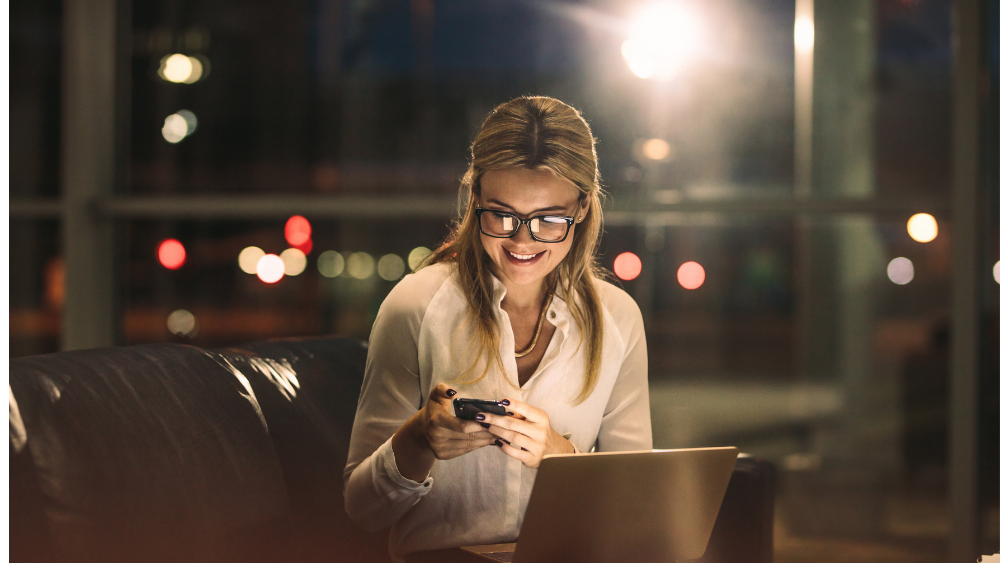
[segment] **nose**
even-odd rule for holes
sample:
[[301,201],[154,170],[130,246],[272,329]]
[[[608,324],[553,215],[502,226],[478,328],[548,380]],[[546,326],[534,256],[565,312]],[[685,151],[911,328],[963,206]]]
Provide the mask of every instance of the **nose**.
[[534,243],[534,241],[531,237],[529,232],[530,226],[528,222],[522,222],[522,223],[513,237],[510,239],[517,244],[524,244],[529,245]]

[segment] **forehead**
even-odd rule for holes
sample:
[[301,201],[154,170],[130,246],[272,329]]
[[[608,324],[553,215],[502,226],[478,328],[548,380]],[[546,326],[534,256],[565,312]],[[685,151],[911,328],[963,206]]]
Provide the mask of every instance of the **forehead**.
[[532,170],[520,168],[487,171],[480,180],[482,202],[486,202],[492,199],[501,201],[519,212],[530,212],[537,209],[559,206],[568,208],[575,203],[580,194],[579,189],[570,181],[547,170]]

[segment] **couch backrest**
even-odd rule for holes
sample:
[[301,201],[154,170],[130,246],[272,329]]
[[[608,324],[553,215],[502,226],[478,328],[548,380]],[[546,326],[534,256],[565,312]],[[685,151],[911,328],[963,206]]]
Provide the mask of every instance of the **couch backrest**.
[[11,554],[14,561],[208,561],[329,560],[333,552],[339,560],[387,560],[384,538],[369,536],[350,524],[343,509],[342,474],[367,351],[363,342],[330,338],[260,342],[235,349],[209,351],[190,346],[160,344],[69,352],[11,360]]

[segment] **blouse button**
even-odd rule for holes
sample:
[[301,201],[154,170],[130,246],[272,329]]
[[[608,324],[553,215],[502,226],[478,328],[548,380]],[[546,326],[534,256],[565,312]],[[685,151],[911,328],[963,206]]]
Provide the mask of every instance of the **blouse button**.
[[550,311],[550,317],[551,319],[555,319],[556,318],[556,314],[553,310],[551,313]]
[[424,482],[426,483],[423,483],[424,488],[425,487],[429,487],[430,483],[428,482]]

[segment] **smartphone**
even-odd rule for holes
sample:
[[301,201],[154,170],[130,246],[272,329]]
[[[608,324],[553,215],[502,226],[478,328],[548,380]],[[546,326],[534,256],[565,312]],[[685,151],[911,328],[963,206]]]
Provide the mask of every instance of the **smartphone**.
[[507,414],[506,410],[500,401],[494,401],[475,399],[458,398],[453,401],[455,414],[459,418],[470,420],[475,420],[475,416],[480,412],[485,412],[503,416]]

